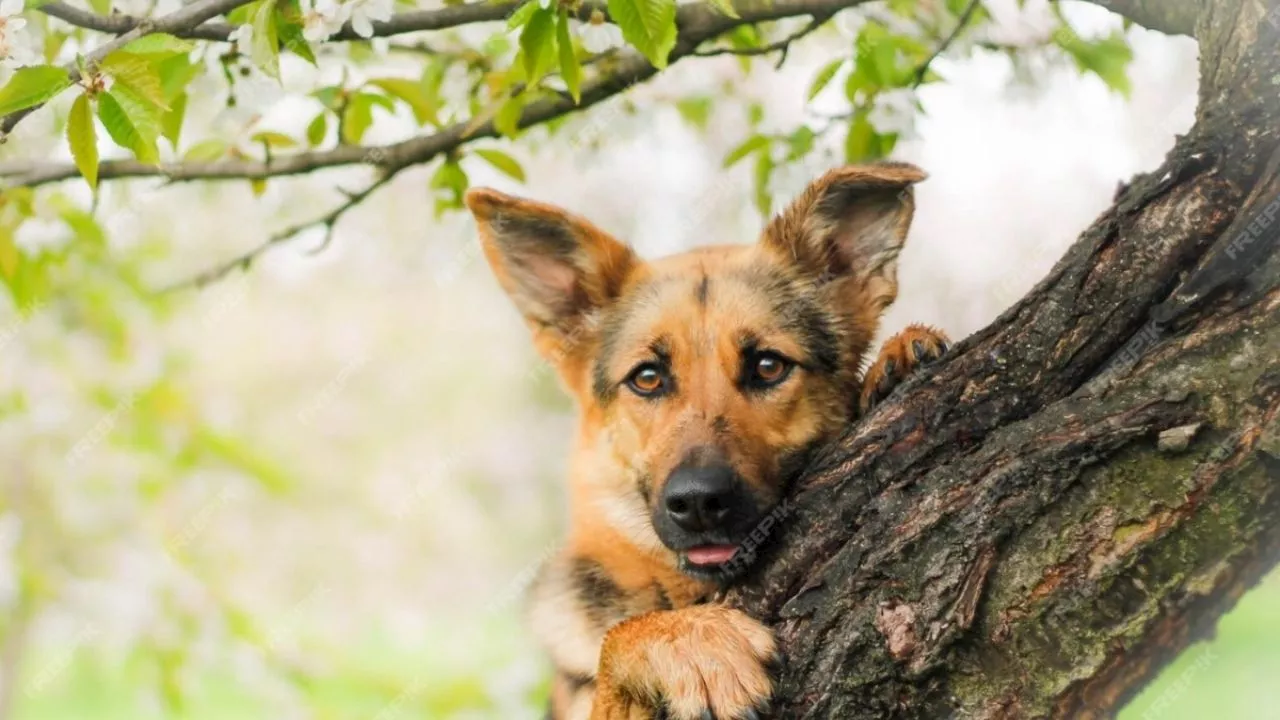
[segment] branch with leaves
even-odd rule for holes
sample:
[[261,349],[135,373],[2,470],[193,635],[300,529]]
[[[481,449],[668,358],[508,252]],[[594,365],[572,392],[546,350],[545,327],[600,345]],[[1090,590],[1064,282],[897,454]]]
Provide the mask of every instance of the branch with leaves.
[[[851,163],[888,156],[918,110],[915,88],[941,78],[930,69],[935,59],[954,48],[966,32],[990,18],[977,0],[947,0],[941,3],[895,2],[867,9],[868,0],[716,0],[678,6],[674,0],[476,2],[439,8],[394,10],[389,0],[204,0],[154,19],[84,10],[56,0],[37,10],[72,27],[59,42],[94,48],[64,63],[22,67],[0,91],[1,128],[10,129],[20,118],[75,87],[65,128],[73,163],[19,157],[0,160],[0,183],[9,188],[34,188],[82,177],[95,189],[101,181],[154,177],[170,182],[248,180],[259,191],[267,180],[347,166],[371,166],[376,173],[370,184],[312,222],[274,234],[263,246],[190,280],[198,285],[250,264],[259,253],[312,226],[332,227],[344,214],[407,167],[440,161],[432,181],[438,212],[458,206],[469,179],[459,163],[469,152],[515,178],[524,175],[515,158],[495,148],[470,149],[485,140],[513,138],[532,126],[557,127],[561,118],[617,96],[686,57],[737,56],[747,70],[751,59],[777,53],[780,67],[793,44],[828,27],[839,13],[857,12],[862,22],[841,24],[854,49],[821,67],[807,93],[812,101],[840,77],[849,111],[788,132],[754,132],[726,156],[726,166],[750,159],[755,163],[756,202],[765,213],[770,208],[770,178],[777,167],[809,156],[832,130],[844,131],[843,158]],[[237,138],[211,137],[184,143],[191,84],[199,77],[222,74],[229,107],[240,102],[243,87],[258,79],[280,83],[284,56],[322,68],[331,58],[343,68],[342,81],[315,88],[309,95],[321,106],[301,139],[279,130],[256,128],[253,114]],[[1129,47],[1118,37],[1084,40],[1064,22],[1054,41],[1081,66],[1121,90]],[[363,76],[360,63],[380,52],[365,40],[407,35],[397,51],[422,63],[420,76]],[[365,135],[379,115],[411,114],[420,131],[399,141],[366,144]],[[133,158],[100,159],[98,127]],[[494,32],[482,43],[458,30],[494,24]],[[751,110],[753,128],[764,114]]]

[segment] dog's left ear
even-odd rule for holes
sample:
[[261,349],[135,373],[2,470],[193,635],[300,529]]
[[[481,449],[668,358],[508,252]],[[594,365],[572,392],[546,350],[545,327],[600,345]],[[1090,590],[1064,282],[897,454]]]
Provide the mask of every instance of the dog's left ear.
[[897,257],[904,244],[914,211],[912,186],[928,177],[920,168],[904,163],[883,163],[874,165],[844,167],[829,172],[814,182],[784,211],[773,219],[764,232],[761,243],[820,283],[849,280],[863,301],[882,309],[892,303],[897,294]]
[[498,279],[532,330],[540,353],[559,366],[573,349],[592,334],[590,324],[597,312],[618,297],[626,279],[639,262],[631,249],[591,223],[557,207],[516,197],[486,188],[469,189],[464,200],[476,219],[484,253]]

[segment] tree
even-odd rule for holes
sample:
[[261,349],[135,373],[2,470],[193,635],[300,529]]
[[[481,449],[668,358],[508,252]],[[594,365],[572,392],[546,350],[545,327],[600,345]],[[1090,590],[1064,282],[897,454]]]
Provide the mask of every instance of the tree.
[[[783,717],[1098,715],[1115,708],[1171,656],[1206,629],[1280,554],[1280,326],[1275,217],[1280,203],[1279,7],[1276,0],[1094,0],[1132,21],[1162,32],[1193,35],[1201,46],[1201,100],[1196,125],[1157,171],[1132,181],[1035,291],[852,429],[799,482],[764,568],[729,599],[775,625],[787,656],[778,699]],[[720,0],[680,5],[671,0],[473,3],[398,12],[381,0],[305,6],[296,0],[206,0],[136,18],[91,1],[91,12],[56,0],[39,6],[41,62],[26,63],[0,89],[0,133],[9,136],[34,113],[62,113],[72,162],[52,161],[12,148],[0,166],[0,272],[16,306],[29,313],[57,294],[59,266],[85,259],[108,265],[93,206],[59,195],[59,214],[79,239],[69,250],[54,253],[15,246],[13,237],[51,185],[86,182],[97,198],[103,184],[129,178],[264,183],[339,166],[369,165],[373,177],[336,206],[273,235],[265,245],[177,285],[203,285],[250,266],[263,251],[314,227],[330,231],[343,215],[409,167],[431,163],[438,213],[458,207],[470,163],[483,162],[520,179],[524,170],[496,139],[574,130],[567,117],[618,96],[683,59],[719,55],[783,62],[791,45],[870,5],[864,0]],[[847,162],[885,157],[898,139],[886,111],[912,105],[914,88],[939,80],[930,65],[973,40],[987,13],[978,0],[888,1],[857,32],[849,56],[833,58],[814,78],[809,97],[843,87],[848,110],[784,132],[754,131],[725,160],[753,162],[758,207],[768,212],[773,171],[814,152],[835,132]],[[256,127],[250,117],[237,139],[184,137],[196,78],[221,75],[226,103],[244,102],[258,80],[276,78],[296,59],[324,67],[335,52],[346,62],[396,52],[420,64],[420,74],[351,79],[307,89],[318,110],[303,139]],[[149,408],[125,419],[140,446],[152,441],[156,424],[179,425],[182,462],[232,462],[277,487],[280,473],[187,413],[173,411],[175,389],[160,382],[144,391],[110,396],[104,406]],[[990,46],[1016,56],[1045,48],[1125,93],[1128,50],[1122,35],[1085,39],[1065,21],[1036,48]],[[396,143],[367,145],[365,135],[377,114],[410,114],[421,131]],[[150,290],[117,258],[109,279],[143,296]],[[709,99],[691,96],[676,103],[691,124],[704,123]],[[6,640],[21,638],[25,612],[0,622]],[[107,139],[133,158],[99,160]],[[16,60],[14,35],[1,24],[3,50]],[[118,316],[96,318],[118,343]],[[614,23],[627,47],[606,49]],[[24,584],[29,605],[47,588]],[[231,626],[255,635],[230,609]]]
[[759,576],[732,594],[736,603],[775,625],[789,660],[780,689],[784,717],[1105,717],[1116,711],[1178,651],[1211,632],[1218,617],[1280,557],[1280,257],[1274,253],[1280,227],[1280,100],[1273,88],[1280,64],[1280,4],[1231,2],[1127,3],[1135,18],[1163,30],[1194,33],[1201,46],[1202,90],[1196,125],[1154,173],[1134,179],[1032,293],[856,427],[804,476],[780,532],[782,549]]

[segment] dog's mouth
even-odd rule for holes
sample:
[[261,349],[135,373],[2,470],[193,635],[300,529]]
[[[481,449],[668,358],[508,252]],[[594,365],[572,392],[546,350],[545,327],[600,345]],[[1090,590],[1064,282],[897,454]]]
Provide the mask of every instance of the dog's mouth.
[[685,551],[685,557],[690,564],[697,567],[715,567],[731,561],[738,553],[738,546],[724,544],[722,545],[705,545],[693,547]]
[[696,545],[677,551],[678,569],[684,574],[699,580],[710,581],[726,585],[739,577],[752,566],[757,555],[748,546],[740,544],[716,543]]

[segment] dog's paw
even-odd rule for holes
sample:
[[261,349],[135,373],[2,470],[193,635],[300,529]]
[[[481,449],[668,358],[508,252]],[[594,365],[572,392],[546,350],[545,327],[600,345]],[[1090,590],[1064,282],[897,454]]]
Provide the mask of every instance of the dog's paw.
[[649,613],[621,622],[606,634],[602,648],[592,720],[627,720],[663,718],[670,720],[758,720],[767,707],[772,691],[772,675],[778,663],[774,638],[768,629],[740,611],[713,605],[699,605],[678,610]]
[[859,402],[859,410],[864,414],[888,396],[899,384],[920,367],[936,360],[946,353],[949,347],[949,340],[943,332],[919,324],[910,326],[884,343],[877,359],[864,376]]

